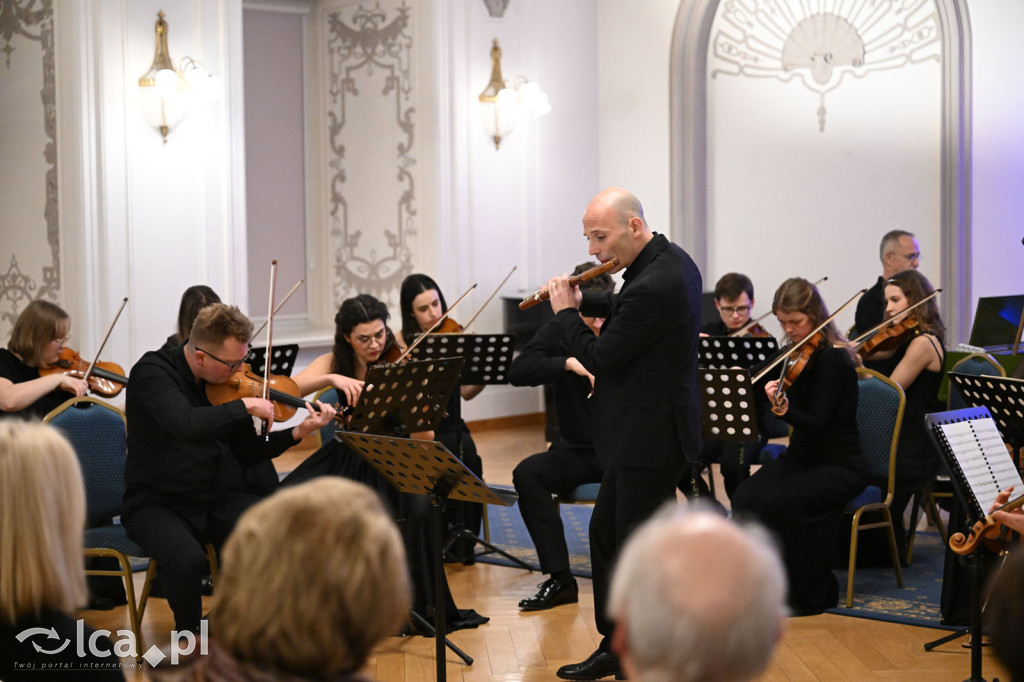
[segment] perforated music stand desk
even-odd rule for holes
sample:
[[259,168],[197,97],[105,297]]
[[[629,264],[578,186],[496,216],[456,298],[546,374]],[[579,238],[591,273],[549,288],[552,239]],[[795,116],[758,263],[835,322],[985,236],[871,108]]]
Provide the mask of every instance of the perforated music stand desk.
[[514,351],[515,336],[511,334],[470,334],[430,334],[419,343],[410,355],[415,358],[443,358],[460,357],[465,360],[460,377],[461,383],[469,385],[487,385],[508,383],[507,375]]
[[401,435],[436,429],[444,415],[451,393],[457,381],[463,362],[462,358],[414,359],[400,365],[383,364],[371,366],[366,375],[362,395],[353,411],[347,430],[354,432],[376,434]]
[[705,368],[740,367],[748,369],[766,361],[775,355],[778,350],[778,343],[774,337],[699,337],[699,359],[700,367]]
[[[444,634],[446,630],[442,575],[444,571],[440,548],[442,543],[442,508],[447,499],[511,506],[518,498],[518,494],[512,491],[490,488],[477,478],[458,458],[438,442],[338,431],[335,436],[361,455],[401,492],[429,496],[432,506],[433,542],[439,551],[435,555],[435,593],[434,616],[437,680],[446,680]],[[472,665],[472,659],[453,647],[468,665]],[[508,558],[514,558],[492,547]]]
[[1024,446],[1024,380],[997,376],[979,376],[950,372],[948,375],[951,383],[959,390],[967,403],[973,407],[986,407],[990,412],[1003,438],[1015,451]]
[[759,436],[756,414],[753,386],[747,369],[724,368],[715,369],[701,368],[698,372],[702,406],[701,418],[703,437],[714,440],[746,442],[758,440]]

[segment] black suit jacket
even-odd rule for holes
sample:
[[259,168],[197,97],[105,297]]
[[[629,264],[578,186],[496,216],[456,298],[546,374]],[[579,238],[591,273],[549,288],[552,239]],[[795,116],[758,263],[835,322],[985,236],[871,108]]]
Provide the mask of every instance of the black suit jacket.
[[597,377],[593,397],[595,447],[601,466],[670,467],[698,459],[701,449],[700,410],[697,374],[702,283],[699,271],[687,252],[657,233],[624,272],[624,284],[617,294],[585,292],[580,310],[584,315],[606,317],[600,336],[595,338],[573,309],[561,311],[556,317],[561,334],[572,354]]

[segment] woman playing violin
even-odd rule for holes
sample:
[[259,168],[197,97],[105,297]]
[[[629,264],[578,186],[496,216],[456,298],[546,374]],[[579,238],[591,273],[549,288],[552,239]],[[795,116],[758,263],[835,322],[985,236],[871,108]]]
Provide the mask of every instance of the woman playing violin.
[[[364,483],[375,489],[391,510],[404,520],[400,524],[414,589],[414,610],[425,616],[434,602],[434,558],[441,550],[431,542],[431,510],[428,498],[422,495],[399,494],[386,478],[360,456],[335,439],[330,439],[283,481],[282,485],[294,485],[322,475],[337,475]],[[396,346],[396,340],[386,324],[390,316],[386,304],[369,295],[361,294],[342,303],[335,318],[336,330],[333,351],[320,356],[294,378],[303,394],[333,385],[350,405],[356,405],[369,367],[378,362]],[[444,578],[447,622],[450,629],[474,627],[488,620],[470,610],[457,610]]]
[[371,365],[387,361],[399,349],[395,336],[386,324],[390,314],[382,302],[367,294],[361,294],[342,303],[335,317],[336,328],[332,352],[319,355],[306,369],[293,377],[303,395],[331,386],[338,390],[339,396],[344,396],[347,405],[353,406],[357,403],[367,371]]
[[63,309],[48,301],[34,300],[24,309],[15,322],[7,348],[0,350],[0,418],[15,414],[22,417],[41,418],[69,398],[83,395],[89,390],[86,381],[63,373],[41,375],[39,371],[55,366],[70,337],[70,318]]
[[[402,315],[402,338],[407,344],[431,327],[448,309],[443,293],[433,279],[423,274],[411,274],[403,281],[400,292],[400,304]],[[459,396],[468,401],[481,393],[484,385],[459,385],[457,392],[453,391],[444,417],[433,437],[459,458],[477,477],[482,477],[482,462],[468,428],[460,415]],[[478,535],[482,519],[482,506],[477,504],[452,501],[445,506],[445,523],[455,524],[461,521],[474,535]],[[459,542],[454,549],[456,556],[465,563],[473,563],[473,546],[468,542]],[[452,328],[438,327],[441,332],[462,332],[462,327],[449,317],[444,320]]]
[[[906,402],[904,416],[898,444],[894,493],[891,509],[899,556],[906,556],[906,529],[903,522],[903,512],[914,493],[936,474],[941,465],[938,454],[928,441],[924,421],[924,414],[940,409],[937,399],[938,390],[944,374],[945,353],[943,345],[945,330],[934,298],[908,313],[914,318],[901,326],[906,329],[894,350],[876,352],[863,360],[866,366],[888,376],[905,390]],[[897,273],[885,282],[886,318],[899,322],[900,313],[933,293],[932,285],[918,270],[910,269]],[[883,328],[878,334],[884,334],[887,330]]]
[[[794,615],[809,615],[836,606],[839,588],[831,569],[832,552],[839,542],[843,505],[863,489],[869,480],[860,451],[856,420],[857,398],[857,376],[852,356],[831,322],[818,333],[824,337],[802,372],[793,380],[786,396],[777,396],[780,381],[769,381],[764,391],[776,406],[775,412],[792,427],[788,449],[778,459],[767,463],[738,487],[731,503],[736,516],[754,516],[779,537],[788,577],[790,607]],[[784,281],[775,294],[772,308],[789,341],[798,344],[829,317],[817,288],[807,280],[795,278]]]

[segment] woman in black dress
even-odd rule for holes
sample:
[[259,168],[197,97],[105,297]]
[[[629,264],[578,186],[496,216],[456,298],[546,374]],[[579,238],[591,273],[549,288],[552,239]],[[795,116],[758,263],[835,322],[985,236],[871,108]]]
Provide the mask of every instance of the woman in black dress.
[[[824,335],[818,351],[791,385],[786,396],[777,400],[778,381],[769,381],[764,390],[775,406],[772,411],[793,428],[786,453],[767,464],[739,486],[731,503],[736,517],[753,516],[769,528],[779,540],[788,576],[790,610],[795,615],[812,615],[837,605],[838,584],[830,566],[839,539],[844,504],[864,489],[869,477],[860,452],[856,419],[858,390],[855,366],[850,350],[831,323],[818,333]],[[807,280],[796,278],[785,281],[774,294],[773,311],[791,343],[799,343],[829,316],[818,290]]]
[[[432,543],[430,500],[424,495],[399,494],[391,483],[362,457],[335,439],[331,439],[286,478],[282,485],[293,485],[324,474],[338,475],[364,483],[377,490],[384,501],[396,515],[405,545],[414,593],[413,609],[424,616],[432,612],[434,597],[435,558],[441,550]],[[337,388],[342,402],[354,405],[358,399],[369,367],[387,357],[397,341],[386,323],[390,315],[385,304],[370,295],[362,294],[343,302],[335,318],[336,330],[333,350],[316,358],[308,367],[294,377],[302,396],[329,386]],[[477,626],[489,620],[470,609],[458,610],[444,580],[446,619],[449,631]]]

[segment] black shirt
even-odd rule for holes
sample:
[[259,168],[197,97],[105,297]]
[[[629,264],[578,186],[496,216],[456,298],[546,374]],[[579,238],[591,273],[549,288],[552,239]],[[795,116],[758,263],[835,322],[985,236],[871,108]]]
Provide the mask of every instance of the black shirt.
[[886,306],[884,298],[885,279],[879,277],[876,283],[863,294],[858,302],[855,315],[855,326],[857,335],[865,332],[881,323],[885,318],[885,310]]
[[550,383],[554,384],[559,430],[563,442],[570,446],[589,449],[593,447],[591,407],[587,397],[590,393],[591,386],[588,378],[566,370],[565,363],[570,355],[566,342],[562,339],[556,322],[551,320],[540,328],[511,364],[509,371],[509,382],[515,386],[535,386]]
[[[40,419],[67,400],[75,396],[73,394],[58,388],[43,396],[31,405],[17,412],[6,412],[0,411],[0,418],[9,417],[15,417],[31,419]],[[16,384],[40,378],[39,369],[26,364],[6,348],[0,348],[0,377],[5,378]]]
[[125,496],[121,511],[126,517],[135,509],[152,504],[171,508],[187,518],[197,520],[205,517],[217,493],[218,473],[222,459],[232,457],[245,466],[274,458],[296,443],[289,429],[271,433],[269,442],[258,435],[241,399],[213,407],[206,397],[205,382],[196,382],[184,355],[183,346],[147,352],[131,370],[128,385],[126,407],[128,453],[125,472]]

